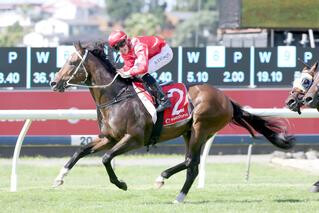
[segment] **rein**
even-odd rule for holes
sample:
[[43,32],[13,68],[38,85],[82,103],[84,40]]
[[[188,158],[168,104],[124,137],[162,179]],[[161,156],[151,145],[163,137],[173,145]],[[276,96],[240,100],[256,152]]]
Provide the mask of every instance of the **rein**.
[[[84,54],[82,58],[81,54],[77,51],[75,51],[77,55],[82,59],[76,68],[76,69],[70,78],[66,83],[67,86],[74,86],[86,88],[104,88],[108,87],[112,85],[119,75],[119,73],[116,73],[116,74],[110,83],[109,83],[105,85],[88,85],[78,84],[68,83],[72,80],[79,70],[80,67],[82,66],[85,72],[85,79],[80,82],[81,83],[83,83],[87,81],[88,76],[88,72],[84,64],[88,54],[88,50],[86,49]],[[128,88],[128,86],[127,86],[123,88],[122,88],[116,96],[110,101],[106,103],[96,105],[97,109],[107,108],[115,104],[127,99],[135,96],[139,93],[143,92],[145,91],[141,91],[137,93],[130,93],[126,95],[122,95]]]
[[75,71],[70,78],[66,83],[66,86],[74,86],[86,88],[105,88],[111,86],[119,75],[119,73],[116,73],[116,74],[110,83],[109,83],[105,85],[89,85],[77,84],[69,83],[72,79],[76,75],[78,71],[81,66],[83,67],[85,72],[85,76],[86,76],[84,80],[80,82],[82,83],[86,82],[88,77],[88,73],[85,66],[84,67],[84,63],[86,59],[88,54],[88,50],[86,49],[83,57],[82,58],[81,54],[77,51],[74,52],[81,58],[81,60],[77,67]]
[[140,91],[137,93],[130,93],[124,96],[120,96],[128,89],[128,85],[127,87],[121,89],[117,96],[112,99],[112,100],[106,103],[101,104],[97,105],[99,104],[96,105],[97,109],[107,108],[114,104],[118,103],[122,101],[135,96],[139,94],[140,93],[147,91],[145,90]]
[[104,88],[108,87],[112,85],[118,76],[119,74],[118,72],[114,77],[112,81],[108,84],[104,85],[89,85],[77,84],[73,84],[67,83],[67,85],[80,87],[87,88]]

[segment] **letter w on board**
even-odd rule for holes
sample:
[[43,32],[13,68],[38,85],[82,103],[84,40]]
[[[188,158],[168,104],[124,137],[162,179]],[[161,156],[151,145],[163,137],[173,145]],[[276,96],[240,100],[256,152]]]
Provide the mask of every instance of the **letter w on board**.
[[50,56],[50,52],[36,52],[36,54],[37,60],[39,64],[44,63],[48,63],[49,58]]
[[189,64],[190,63],[198,63],[200,54],[200,52],[187,52],[187,56]]
[[261,63],[269,63],[270,62],[271,54],[273,53],[269,52],[259,52],[259,58]]

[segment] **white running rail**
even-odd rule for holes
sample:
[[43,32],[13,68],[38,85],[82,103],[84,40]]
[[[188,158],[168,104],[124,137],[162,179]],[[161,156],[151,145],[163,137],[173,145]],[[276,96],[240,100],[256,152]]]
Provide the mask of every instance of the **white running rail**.
[[[12,163],[12,169],[10,191],[14,192],[17,191],[17,162],[19,158],[22,143],[26,134],[28,130],[31,125],[32,121],[43,120],[58,120],[79,119],[83,119],[92,120],[96,119],[96,110],[86,110],[64,109],[57,109],[55,110],[0,110],[0,121],[13,120],[25,120],[25,123],[20,133],[16,143]],[[277,116],[285,118],[319,118],[319,112],[315,109],[306,109],[302,110],[302,114],[300,115],[287,109],[269,108],[260,108],[256,109],[250,108],[245,108],[245,110],[251,113],[259,115],[264,115]],[[207,156],[214,138],[212,137],[206,144],[203,153],[201,157],[201,162],[200,166],[198,187],[203,189],[205,181],[205,164]],[[247,174],[247,181],[249,176],[250,156],[247,162],[248,171]]]

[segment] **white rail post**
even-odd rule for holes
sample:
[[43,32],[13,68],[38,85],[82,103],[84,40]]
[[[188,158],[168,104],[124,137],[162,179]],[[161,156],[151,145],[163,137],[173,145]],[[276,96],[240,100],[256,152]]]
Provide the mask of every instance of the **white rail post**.
[[210,150],[211,146],[212,142],[213,144],[214,139],[217,134],[216,132],[206,143],[201,157],[200,164],[199,172],[198,187],[196,188],[204,188],[205,182],[205,170],[206,160]]
[[16,192],[17,190],[17,175],[16,171],[17,163],[19,157],[22,144],[22,143],[27,132],[32,122],[32,120],[31,119],[27,119],[25,122],[23,127],[18,137],[14,152],[12,163],[11,183],[10,187],[10,191],[12,192]]
[[249,144],[248,148],[247,159],[247,166],[245,179],[247,183],[249,180],[250,173],[251,157],[253,144]]

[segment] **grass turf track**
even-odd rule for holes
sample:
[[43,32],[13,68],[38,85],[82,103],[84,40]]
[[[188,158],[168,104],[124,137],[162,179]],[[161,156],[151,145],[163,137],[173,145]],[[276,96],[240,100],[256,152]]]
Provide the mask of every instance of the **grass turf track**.
[[[252,163],[251,174],[249,183],[244,182],[245,168],[245,163],[213,163],[207,164],[207,174],[206,185],[204,189],[197,189],[197,180],[193,185],[184,204],[178,205],[172,203],[184,183],[185,172],[179,173],[169,179],[161,190],[155,189],[153,184],[155,179],[167,166],[149,166],[140,166],[136,165],[130,166],[117,166],[116,171],[119,178],[124,180],[128,185],[128,192],[121,191],[109,182],[106,172],[102,164],[85,165],[85,164],[76,165],[66,178],[64,185],[57,189],[52,189],[51,184],[61,168],[61,164],[39,164],[38,161],[45,161],[45,158],[34,158],[34,165],[21,163],[25,159],[21,158],[18,167],[18,193],[9,192],[11,168],[11,164],[0,162],[0,212],[106,212],[198,212],[308,212],[319,212],[319,194],[309,193],[308,189],[319,177],[303,171],[274,166],[266,163]],[[125,160],[134,161],[135,156],[124,156]]]

